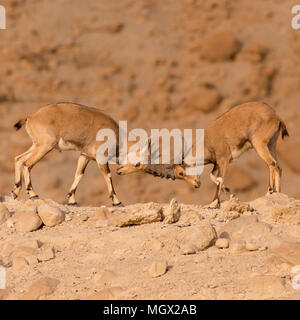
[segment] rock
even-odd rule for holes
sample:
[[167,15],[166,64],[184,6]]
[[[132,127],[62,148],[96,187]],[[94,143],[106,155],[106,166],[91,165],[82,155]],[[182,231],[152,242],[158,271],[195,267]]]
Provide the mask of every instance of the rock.
[[232,240],[246,240],[250,242],[253,241],[260,245],[261,244],[265,244],[271,235],[271,231],[272,227],[266,223],[260,222],[256,216],[252,215],[250,216],[242,216],[225,224],[218,232],[220,238],[226,238]]
[[161,250],[161,249],[164,245],[163,243],[156,239],[154,239],[152,240],[147,242],[145,246],[146,248],[151,250],[153,251],[157,251]]
[[178,204],[177,200],[173,198],[170,202],[169,206],[163,210],[163,214],[164,218],[163,222],[167,224],[170,224],[178,222],[180,218],[181,213],[181,209],[179,204]]
[[246,242],[246,247],[245,245],[246,250],[251,251],[257,251],[259,249],[259,245],[253,242]]
[[262,214],[268,215],[272,213],[273,208],[275,205],[284,206],[288,206],[294,201],[291,199],[286,195],[282,193],[273,193],[273,194],[258,198],[256,200],[249,202],[249,205],[255,209],[257,211]]
[[153,278],[159,277],[163,275],[167,272],[167,262],[165,261],[159,261],[157,262],[153,262],[150,267],[149,270],[149,275]]
[[221,211],[217,213],[217,215],[216,220],[220,222],[227,222],[236,219],[240,217],[240,213],[239,213],[235,211]]
[[40,250],[37,256],[38,261],[41,262],[48,261],[55,258],[55,251],[54,247],[50,246],[43,246]]
[[271,211],[271,217],[274,222],[279,223],[289,222],[300,223],[300,205],[297,205],[293,207],[285,207],[277,205],[273,207]]
[[211,224],[211,223],[205,220],[200,222],[198,226],[198,232],[194,233],[196,234],[191,235],[191,241],[195,246],[197,249],[201,251],[207,248],[212,245],[217,236],[216,232],[214,228]]
[[215,110],[221,100],[221,96],[215,88],[207,88],[203,87],[205,88],[199,88],[196,93],[192,94],[191,95],[187,102],[188,107],[190,107],[194,110],[198,110],[204,113],[209,113]]
[[134,225],[138,225],[162,221],[163,217],[162,208],[160,205],[158,206],[152,203],[150,203],[138,208],[134,208],[129,211],[124,211],[120,213],[114,213],[110,215],[109,220],[109,224],[115,226],[120,227],[124,227]]
[[184,228],[178,232],[177,238],[180,244],[181,249],[183,246],[188,245],[194,246],[197,250],[201,251],[204,250],[213,244],[215,239],[216,239],[216,232],[214,228],[209,221],[205,220],[198,222],[198,225],[186,228]]
[[6,223],[6,220],[10,218],[10,213],[4,204],[0,203],[0,225],[4,223],[5,221]]
[[276,276],[268,275],[259,275],[253,277],[249,279],[249,285],[248,283],[247,293],[251,295],[256,298],[258,297],[261,298],[274,298],[279,297],[283,295],[285,291],[285,283],[284,279],[281,278]]
[[217,31],[211,33],[203,39],[201,49],[201,57],[208,60],[212,62],[224,61],[229,60],[234,57],[234,55],[238,52],[240,48],[240,44],[233,33],[229,31]]
[[242,240],[235,240],[230,243],[230,249],[231,253],[240,253],[246,251],[246,242]]
[[87,223],[90,226],[96,227],[97,228],[102,227],[106,227],[108,224],[108,219],[110,214],[108,209],[105,207],[103,206],[99,208],[96,211],[91,214]]
[[272,252],[273,253],[292,265],[300,265],[300,245],[299,243],[295,243],[284,241],[282,242],[273,244],[270,248]]
[[14,259],[13,257],[12,263],[13,271],[15,272],[28,271],[29,264],[27,260],[25,258],[21,257],[15,257]]
[[25,211],[20,211],[16,212],[13,216],[13,221],[15,225],[16,230],[23,233],[28,232],[34,231],[38,229],[42,226],[42,221],[39,216],[36,212],[36,207],[29,207],[25,209],[23,210]]
[[222,202],[221,207],[222,210],[226,212],[236,212],[240,214],[243,214],[247,212],[253,212],[254,210],[249,204],[242,202],[237,198],[234,197],[229,200]]
[[53,227],[61,223],[65,220],[65,214],[57,207],[52,206],[47,204],[43,204],[38,207],[38,214],[40,217],[42,221],[46,226]]
[[229,240],[225,238],[220,238],[216,240],[215,245],[217,248],[221,249],[228,248],[229,246]]
[[189,255],[197,253],[198,250],[197,249],[193,244],[184,244],[180,247],[181,251],[181,254],[185,255]]
[[123,295],[124,291],[125,290],[121,287],[110,287],[112,288],[107,288],[100,291],[94,293],[90,295],[85,299],[87,300],[110,300],[119,298]]
[[27,300],[36,300],[42,297],[50,295],[54,292],[58,285],[60,281],[56,279],[48,277],[46,277],[36,281],[31,285],[27,291],[22,297],[22,299]]
[[237,58],[239,59],[237,60],[242,60],[252,62],[260,62],[264,59],[268,52],[268,49],[264,46],[258,43],[248,43],[250,44],[245,44],[245,45],[241,50]]

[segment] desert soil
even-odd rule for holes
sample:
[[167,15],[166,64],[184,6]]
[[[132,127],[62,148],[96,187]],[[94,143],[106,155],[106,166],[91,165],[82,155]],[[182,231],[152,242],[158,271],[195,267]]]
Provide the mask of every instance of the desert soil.
[[[123,208],[101,207],[66,207],[49,200],[12,200],[6,197],[2,203],[2,213],[7,207],[9,212],[3,220],[0,229],[0,263],[6,267],[7,288],[0,291],[0,298],[5,299],[300,299],[300,290],[293,287],[293,281],[297,284],[297,273],[293,274],[293,268],[300,264],[300,202],[283,194],[273,194],[248,203],[241,202],[235,198],[222,203],[221,209],[210,210],[198,205],[178,204],[175,199],[169,204],[148,203],[131,205]],[[27,217],[30,211],[42,218],[43,222],[38,226]],[[58,210],[64,216],[63,221],[53,219]],[[22,219],[23,212],[27,218]],[[56,209],[55,213],[49,211]]]

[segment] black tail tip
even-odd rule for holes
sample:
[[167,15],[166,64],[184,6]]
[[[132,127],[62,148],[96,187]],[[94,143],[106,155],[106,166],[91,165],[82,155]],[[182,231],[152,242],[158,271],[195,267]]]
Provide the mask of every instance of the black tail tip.
[[22,128],[22,127],[25,122],[24,120],[21,120],[19,121],[15,124],[14,125],[15,130],[17,131]]

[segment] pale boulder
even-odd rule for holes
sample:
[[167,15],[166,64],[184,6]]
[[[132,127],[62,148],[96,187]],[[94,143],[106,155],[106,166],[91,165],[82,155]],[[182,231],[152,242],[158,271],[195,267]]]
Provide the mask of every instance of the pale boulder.
[[56,207],[46,204],[43,204],[38,207],[38,214],[45,225],[49,227],[53,227],[61,223],[65,220],[65,214],[60,208]]
[[13,220],[16,230],[17,231],[23,233],[34,231],[38,229],[42,226],[42,221],[39,216],[36,212],[36,207],[32,206],[30,207],[29,207],[24,210],[16,212],[13,216]]

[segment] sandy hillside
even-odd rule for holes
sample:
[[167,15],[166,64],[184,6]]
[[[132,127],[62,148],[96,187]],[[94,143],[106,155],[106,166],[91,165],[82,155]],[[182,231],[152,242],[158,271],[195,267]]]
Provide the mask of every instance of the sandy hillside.
[[[144,0],[102,1],[86,0],[3,0],[7,13],[7,30],[0,30],[0,140],[2,151],[0,155],[0,194],[8,195],[13,186],[14,157],[29,148],[30,140],[23,129],[16,133],[13,129],[13,124],[45,104],[61,101],[72,101],[101,108],[117,120],[127,120],[130,128],[202,128],[231,107],[239,103],[261,99],[272,105],[287,124],[291,136],[283,143],[279,141],[279,160],[283,169],[283,192],[299,199],[299,130],[300,32],[291,28],[291,1],[257,0],[230,1],[226,0]],[[127,205],[139,202],[169,202],[175,195],[182,203],[204,204],[212,200],[215,187],[208,178],[209,166],[203,175],[202,189],[195,191],[180,180],[172,183],[145,175],[136,175],[120,177],[113,175],[118,196]],[[52,152],[33,169],[33,185],[39,195],[63,203],[72,181],[76,166],[77,154]],[[268,177],[267,167],[252,150],[230,166],[227,184],[245,201],[253,200],[266,193]],[[105,184],[97,166],[92,162],[78,190],[78,203],[87,206],[110,205]]]
[[175,199],[164,205],[156,203],[136,204],[123,208],[99,207],[84,207],[76,208],[59,205],[51,200],[19,201],[7,199],[0,204],[0,262],[6,267],[7,281],[7,290],[0,290],[0,298],[7,299],[221,299],[300,299],[300,290],[292,287],[298,283],[292,268],[300,263],[300,202],[283,194],[275,194],[247,203],[234,199],[223,202],[221,209],[210,210],[200,206],[179,204]]
[[[0,147],[0,263],[6,267],[8,289],[0,290],[0,299],[105,299],[234,299],[300,299],[300,291],[293,289],[293,266],[300,265],[300,219],[299,215],[300,183],[300,114],[299,110],[300,92],[300,32],[291,28],[291,6],[297,1],[275,0],[138,0],[3,0],[7,15],[7,30],[0,30]],[[111,209],[105,183],[96,165],[90,164],[77,192],[78,209],[65,206],[67,192],[73,180],[78,154],[74,152],[52,152],[32,170],[34,189],[43,200],[28,201],[24,191],[18,201],[8,198],[14,184],[14,157],[24,152],[31,145],[24,129],[14,132],[14,123],[46,104],[61,101],[71,101],[100,108],[117,120],[127,120],[129,128],[202,128],[235,105],[252,100],[264,101],[272,105],[287,125],[291,137],[278,143],[278,159],[283,170],[282,193],[266,197],[269,170],[252,150],[230,165],[226,183],[241,199],[222,203],[221,210],[207,210],[204,206],[211,201],[216,187],[209,179],[210,166],[203,173],[201,189],[195,190],[182,181],[168,181],[143,174],[117,176],[113,167],[113,179],[118,198],[127,206],[123,209]]]

